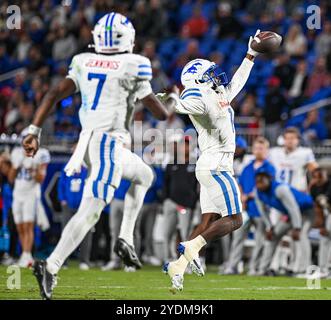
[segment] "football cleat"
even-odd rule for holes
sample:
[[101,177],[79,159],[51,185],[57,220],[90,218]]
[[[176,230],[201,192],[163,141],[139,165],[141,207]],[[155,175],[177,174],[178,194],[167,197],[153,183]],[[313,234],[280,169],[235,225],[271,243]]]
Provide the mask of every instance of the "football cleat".
[[169,262],[168,262],[164,264],[163,268],[163,272],[169,275],[169,276],[171,280],[172,286],[170,290],[174,295],[177,291],[182,291],[183,289],[184,277],[182,274],[176,273],[175,268],[173,263]]
[[177,248],[179,253],[184,255],[184,256],[189,263],[191,269],[193,273],[194,273],[198,276],[204,276],[205,274],[203,267],[199,258],[198,253],[194,253],[194,252],[190,247],[183,243],[180,243]]
[[35,261],[33,267],[33,274],[36,278],[39,285],[41,298],[45,300],[50,300],[52,297],[52,293],[54,288],[57,284],[57,276],[52,274],[47,271],[46,265],[46,261]]
[[129,245],[124,239],[120,238],[118,238],[115,244],[114,249],[115,253],[121,258],[126,266],[132,267],[136,267],[137,269],[141,269],[142,265],[135,250],[133,246]]

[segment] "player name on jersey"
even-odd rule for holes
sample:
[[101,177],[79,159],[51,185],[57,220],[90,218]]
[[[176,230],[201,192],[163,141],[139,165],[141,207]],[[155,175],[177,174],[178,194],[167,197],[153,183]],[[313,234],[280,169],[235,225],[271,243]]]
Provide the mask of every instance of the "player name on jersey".
[[120,65],[120,61],[110,61],[94,59],[90,59],[86,64],[87,67],[94,67],[108,69],[116,70],[118,69]]

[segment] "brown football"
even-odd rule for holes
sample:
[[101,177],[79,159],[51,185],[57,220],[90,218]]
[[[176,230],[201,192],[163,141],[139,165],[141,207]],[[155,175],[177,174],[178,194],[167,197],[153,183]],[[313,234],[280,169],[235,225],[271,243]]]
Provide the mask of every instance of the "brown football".
[[282,37],[278,34],[274,32],[268,31],[263,31],[265,32],[260,32],[257,36],[258,40],[253,40],[251,44],[251,48],[256,51],[260,53],[269,53],[277,51],[281,43],[282,39]]

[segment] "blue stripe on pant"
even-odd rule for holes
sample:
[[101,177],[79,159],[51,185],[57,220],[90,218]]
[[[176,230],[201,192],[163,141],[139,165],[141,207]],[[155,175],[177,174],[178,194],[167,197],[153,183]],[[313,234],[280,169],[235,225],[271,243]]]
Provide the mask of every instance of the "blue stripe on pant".
[[114,166],[115,168],[114,159],[114,155],[115,139],[112,138],[110,144],[110,150],[109,154],[110,164],[110,168],[108,178],[106,183],[104,186],[104,199],[106,202],[107,198],[108,188],[112,181],[113,176],[114,172]]
[[[233,214],[240,213],[241,211],[240,209],[239,196],[235,183],[234,179],[228,172],[224,171],[222,171],[218,173],[215,171],[211,171],[211,173],[213,177],[221,187],[222,191],[225,201],[227,209],[228,215],[230,216]],[[234,209],[232,205],[230,197],[229,192],[233,193],[235,211]],[[224,180],[227,180],[230,185],[231,191],[229,189],[226,184]]]
[[239,200],[240,202],[239,197],[236,186],[235,185],[236,182],[235,182],[233,177],[227,172],[221,172],[222,175],[229,181],[232,191],[234,195],[235,204],[236,212],[236,213],[240,213],[241,212],[240,207]]
[[105,134],[103,134],[102,139],[100,145],[100,166],[98,175],[96,180],[94,182],[93,180],[93,185],[92,190],[93,188],[93,194],[95,198],[99,198],[98,185],[99,181],[101,181],[104,173],[105,165],[105,144],[107,139],[107,135]]

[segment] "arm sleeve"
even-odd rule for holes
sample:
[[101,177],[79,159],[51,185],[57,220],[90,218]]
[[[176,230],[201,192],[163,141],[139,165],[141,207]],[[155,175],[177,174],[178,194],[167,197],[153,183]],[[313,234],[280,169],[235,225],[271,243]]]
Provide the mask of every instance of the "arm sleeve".
[[79,82],[80,71],[79,60],[78,56],[74,56],[69,67],[68,75],[65,77],[72,80],[75,84],[76,88],[76,92],[78,92],[80,91]]
[[296,228],[301,229],[302,225],[302,218],[300,209],[298,204],[289,187],[285,185],[280,185],[275,191],[276,195],[278,198],[282,203],[286,209],[290,217],[293,228]]
[[136,97],[139,101],[140,100],[144,98],[150,94],[153,93],[151,85],[149,81],[150,80],[139,80],[141,81],[137,81],[136,92]]
[[45,150],[41,149],[38,158],[38,164],[49,164],[51,160],[50,154],[48,150],[44,149]]
[[307,149],[306,162],[306,164],[314,162],[316,162],[316,160],[313,152],[312,149]]
[[177,98],[175,98],[175,104],[174,108],[177,113],[185,114],[190,115],[188,114],[197,115],[202,115],[207,113],[207,107],[204,102],[200,99],[196,97],[192,96],[183,99]]
[[255,191],[255,195],[254,199],[258,210],[261,215],[262,218],[265,223],[266,227],[266,229],[271,229],[272,225],[269,215],[269,213],[267,213],[265,209],[265,205],[263,203],[259,198],[257,193]]
[[247,81],[251,70],[254,64],[253,62],[246,58],[244,58],[244,59],[232,78],[230,82],[226,87],[227,94],[229,102],[231,103],[231,102],[237,95],[242,89]]

